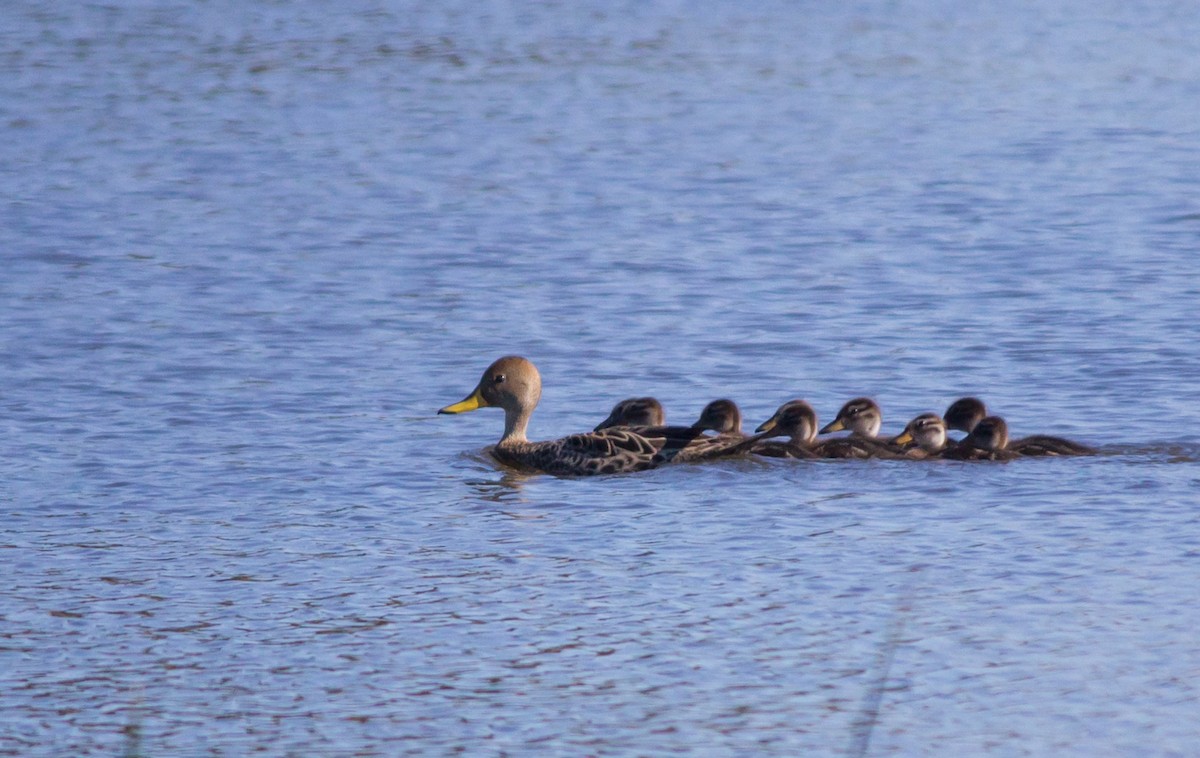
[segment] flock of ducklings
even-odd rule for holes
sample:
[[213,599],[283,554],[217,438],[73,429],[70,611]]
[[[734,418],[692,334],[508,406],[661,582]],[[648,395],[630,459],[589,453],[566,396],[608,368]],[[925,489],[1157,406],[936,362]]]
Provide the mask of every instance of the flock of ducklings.
[[[870,398],[856,398],[844,404],[833,421],[821,428],[811,404],[799,399],[786,402],[751,435],[743,434],[741,413],[734,401],[723,399],[707,404],[698,420],[690,426],[667,426],[662,405],[651,396],[618,401],[609,416],[592,431],[547,441],[530,442],[525,429],[542,393],[540,375],[530,360],[509,355],[490,365],[469,397],[438,411],[452,415],[485,407],[499,407],[505,411],[505,432],[490,452],[501,464],[559,475],[586,475],[641,471],[672,462],[693,462],[746,454],[799,459],[830,458],[938,459],[1002,461],[1031,456],[1089,455],[1094,449],[1059,437],[1037,435],[1009,442],[1007,424],[1002,417],[989,415],[982,401],[969,397],[956,400],[942,416],[929,412],[915,417],[896,438],[879,437],[883,417],[879,406]],[[949,429],[967,433],[960,442],[948,438]],[[849,431],[849,436],[818,439],[818,435]]]

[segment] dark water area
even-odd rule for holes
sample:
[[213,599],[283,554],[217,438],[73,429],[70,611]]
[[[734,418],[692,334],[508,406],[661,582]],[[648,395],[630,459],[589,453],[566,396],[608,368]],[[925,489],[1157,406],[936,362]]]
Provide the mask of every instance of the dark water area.
[[[73,6],[8,3],[0,35],[0,525],[0,755],[774,754],[779,755],[1191,755],[1200,737],[1200,581],[1200,345],[1200,11],[1185,3],[1054,2],[1025,8],[933,2],[710,4],[141,3]],[[672,422],[689,423],[713,397],[737,399],[751,429],[791,397],[808,398],[825,423],[848,398],[869,394],[882,404],[886,433],[965,394],[980,395],[1020,435],[1051,432],[1099,446],[1099,456],[1000,463],[735,460],[583,480],[502,470],[483,451],[501,435],[502,414],[434,415],[469,392],[491,359],[515,352],[536,362],[546,387],[529,431],[536,440],[593,428],[623,396],[657,395]]]

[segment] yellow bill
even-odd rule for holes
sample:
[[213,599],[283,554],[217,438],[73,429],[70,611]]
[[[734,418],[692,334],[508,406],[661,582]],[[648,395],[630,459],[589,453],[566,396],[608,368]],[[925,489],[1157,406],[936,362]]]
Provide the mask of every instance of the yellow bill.
[[902,445],[906,444],[910,442],[914,439],[912,435],[909,431],[905,431],[893,440],[893,444]]
[[776,420],[773,416],[756,428],[755,432],[758,433],[767,432],[773,430],[776,426]]
[[462,401],[445,407],[438,411],[439,414],[455,414],[472,411],[484,407],[488,407],[488,403],[482,396],[480,391],[477,387],[474,392]]
[[846,427],[842,419],[837,419],[832,422],[819,431],[822,434],[836,432],[844,430]]

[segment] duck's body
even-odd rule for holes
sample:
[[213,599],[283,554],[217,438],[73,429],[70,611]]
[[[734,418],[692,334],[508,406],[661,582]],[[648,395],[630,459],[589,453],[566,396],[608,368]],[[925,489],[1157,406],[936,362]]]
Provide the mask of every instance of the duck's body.
[[[1048,435],[1031,435],[1008,443],[1007,449],[1023,456],[1057,456],[1090,455],[1097,453],[1095,449],[1083,444],[1060,437]],[[986,407],[982,401],[973,397],[965,397],[957,400],[948,408],[944,417],[947,428],[961,430],[969,434],[980,421],[988,415]]]
[[595,427],[594,431],[621,426],[665,426],[665,414],[662,404],[655,398],[649,397],[623,399],[615,405],[607,418]]
[[737,450],[726,440],[707,436],[688,427],[616,427],[598,432],[580,433],[555,440],[538,442],[500,442],[491,449],[491,454],[500,462],[510,466],[563,476],[580,476],[644,471],[668,463],[698,462],[735,454],[746,450]]
[[1064,438],[1050,435],[1030,435],[1009,443],[1008,449],[1027,457],[1095,455],[1097,452],[1095,448]]
[[889,440],[878,437],[882,422],[882,413],[877,403],[870,398],[860,397],[849,401],[842,406],[834,420],[819,430],[820,435],[848,430],[852,433],[847,437],[826,440],[816,444],[813,450],[824,457],[841,458],[892,458],[903,457],[902,451]]
[[687,427],[647,426],[619,427],[572,435],[554,440],[533,442],[526,439],[526,429],[532,412],[541,397],[541,376],[531,362],[519,356],[507,356],[496,361],[485,371],[475,390],[464,400],[441,409],[439,413],[456,414],[484,407],[499,407],[505,410],[505,428],[503,436],[490,452],[501,464],[558,475],[573,476],[641,471],[672,462],[701,461],[744,452],[753,444],[753,438],[732,440],[726,438],[705,436],[702,431]]
[[924,413],[911,420],[906,426],[902,434],[893,439],[892,443],[900,447],[904,457],[915,459],[923,459],[939,457],[951,446],[946,434],[946,428],[943,419],[935,413]]
[[1021,457],[1019,453],[1007,449],[1008,439],[1008,431],[1006,422],[998,416],[989,416],[980,420],[962,442],[941,452],[939,457],[951,460],[971,460],[1006,461]]

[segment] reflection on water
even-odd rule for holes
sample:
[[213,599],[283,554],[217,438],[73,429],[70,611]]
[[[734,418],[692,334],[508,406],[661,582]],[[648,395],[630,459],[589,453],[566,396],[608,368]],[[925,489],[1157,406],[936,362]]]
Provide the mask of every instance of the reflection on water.
[[[1197,741],[1196,467],[1200,438],[1195,260],[1200,149],[1194,104],[1200,65],[1198,20],[1167,6],[964,7],[916,1],[900,15],[862,4],[711,6],[698,15],[668,3],[503,9],[449,2],[401,8],[371,5],[58,5],[8,4],[0,79],[0,339],[0,551],[4,558],[0,755],[527,753],[904,754],[1191,754]],[[1046,432],[1102,446],[1100,456],[983,465],[882,461],[727,461],[580,480],[505,471],[485,451],[501,432],[497,415],[445,424],[430,415],[510,352],[534,358],[546,384],[530,433],[545,439],[592,428],[620,397],[656,395],[673,421],[693,418],[714,397],[734,397],[747,419],[764,420],[787,398],[806,397],[827,421],[848,398],[869,394],[884,406],[884,434],[965,394],[981,395],[1020,435]]]

